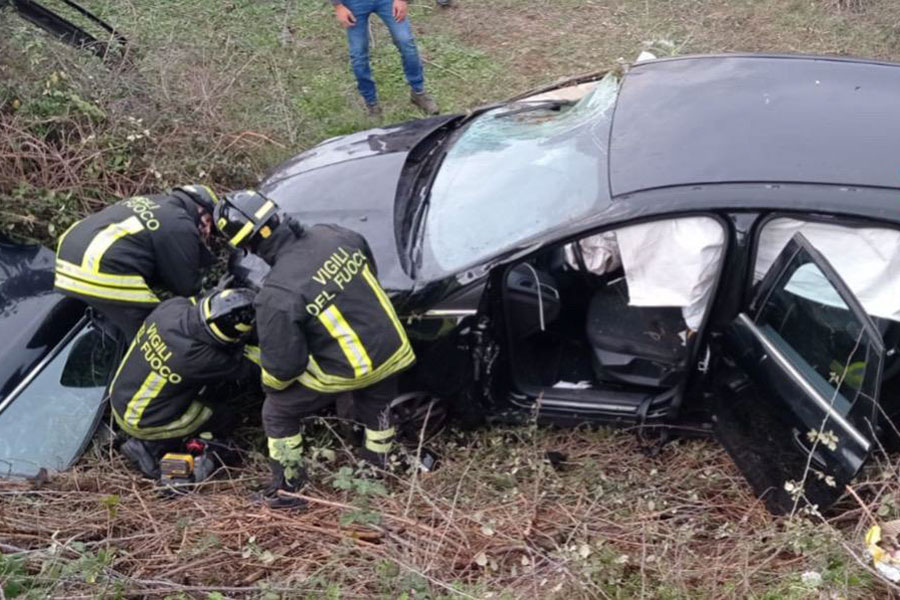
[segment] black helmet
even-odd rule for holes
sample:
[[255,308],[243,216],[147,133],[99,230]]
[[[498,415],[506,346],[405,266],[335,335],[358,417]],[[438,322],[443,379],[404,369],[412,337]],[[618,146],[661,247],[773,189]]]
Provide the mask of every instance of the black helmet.
[[185,194],[198,205],[211,214],[214,212],[214,208],[219,202],[218,197],[212,189],[204,185],[185,185],[173,189],[173,193],[179,191]]
[[255,190],[242,190],[228,194],[216,206],[213,216],[216,227],[226,238],[232,247],[252,246],[258,237],[265,238],[269,237],[277,224],[278,205]]
[[245,288],[236,288],[213,292],[208,294],[200,300],[199,305],[201,320],[210,334],[216,339],[224,343],[240,343],[248,337],[253,327],[255,316],[253,305],[255,294],[252,290]]

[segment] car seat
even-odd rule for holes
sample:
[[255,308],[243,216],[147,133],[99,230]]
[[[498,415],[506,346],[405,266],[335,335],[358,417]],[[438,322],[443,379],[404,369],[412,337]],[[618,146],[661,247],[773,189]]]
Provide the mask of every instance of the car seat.
[[680,309],[675,307],[645,307],[628,305],[628,289],[624,276],[596,290],[589,304],[586,322],[586,334],[592,350],[593,369],[598,380],[602,382],[627,384],[663,388],[677,384],[686,370],[687,349],[681,335],[687,328]]

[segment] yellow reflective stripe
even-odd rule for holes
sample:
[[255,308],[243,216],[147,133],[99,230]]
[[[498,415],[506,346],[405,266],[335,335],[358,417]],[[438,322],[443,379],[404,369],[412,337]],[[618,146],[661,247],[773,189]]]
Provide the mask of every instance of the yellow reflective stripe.
[[110,287],[149,289],[146,282],[142,276],[138,275],[116,275],[101,273],[97,273],[84,269],[79,266],[67,261],[57,258],[55,266],[56,272],[90,283],[94,283]]
[[124,421],[131,427],[137,427],[145,409],[153,399],[157,397],[167,382],[166,379],[155,372],[151,371],[145,379],[137,391],[128,403],[124,417]]
[[379,374],[390,369],[399,363],[405,363],[410,357],[414,360],[411,347],[408,343],[404,343],[392,356],[375,370],[359,378],[344,377],[330,374],[321,369],[313,356],[310,356],[309,364],[307,368],[308,372],[319,379],[324,383],[344,384],[348,382],[359,381],[376,381],[380,379]]
[[315,364],[311,356],[308,370],[299,377],[299,382],[310,389],[325,393],[334,393],[359,389],[378,382],[393,374],[406,368],[415,362],[415,356],[410,346],[405,343],[388,361],[372,372],[360,378],[344,378],[326,374]]
[[115,384],[123,367],[129,358],[136,345],[137,340],[143,336],[145,326],[141,325],[140,329],[138,330],[137,334],[130,344],[128,349],[121,361],[116,371],[109,389],[109,396],[112,397]]
[[264,217],[268,211],[270,211],[274,207],[274,203],[270,200],[267,201],[255,212],[254,217],[258,221]]
[[367,264],[362,271],[363,276],[375,294],[385,312],[389,317],[394,325],[399,336],[404,343],[408,343],[405,330],[399,320],[392,304],[378,281],[369,269]]
[[229,240],[229,244],[234,247],[237,247],[240,242],[244,240],[252,231],[253,227],[253,223],[248,221],[238,232],[234,237]]
[[378,442],[366,439],[365,444],[365,448],[370,451],[380,454],[387,454],[391,451],[393,446],[393,442]]
[[158,303],[159,299],[149,288],[143,289],[133,289],[109,287],[93,284],[74,279],[57,271],[55,278],[54,285],[58,288],[81,294],[109,300],[123,301],[145,303]]
[[96,235],[87,247],[83,256],[82,265],[82,269],[86,269],[99,274],[101,260],[106,251],[118,240],[126,235],[138,233],[144,229],[144,225],[137,216],[132,216],[121,222],[112,224]]
[[241,323],[235,323],[234,326],[236,330],[246,333],[252,330],[252,326],[247,324]]
[[194,297],[192,296],[188,298],[192,305],[196,306],[197,302],[197,299]]
[[214,204],[218,204],[219,202],[218,196],[216,194],[210,187],[200,184],[202,185],[188,185],[182,186],[184,189],[195,193],[199,193],[197,188],[201,188],[207,191],[207,192],[211,197]]
[[69,232],[77,225],[82,221],[77,221],[68,227],[64,233],[60,237],[57,244],[57,254],[59,253],[59,249],[61,248],[64,241]]
[[223,341],[227,343],[232,343],[237,342],[237,340],[226,335],[222,332],[214,322],[207,322],[216,337]]
[[302,434],[298,433],[297,435],[281,438],[273,438],[269,437],[267,441],[269,457],[279,462],[283,462],[285,459],[298,461],[301,451],[302,439]]
[[378,441],[384,441],[391,438],[395,435],[395,429],[396,428],[392,427],[384,430],[374,430],[366,428],[365,431],[365,435],[367,440]]
[[355,332],[335,305],[331,305],[318,316],[319,320],[338,343],[354,371],[356,378],[364,375],[373,369],[371,360]]
[[262,381],[263,385],[276,390],[283,390],[290,386],[295,380],[281,380],[262,368]]
[[192,433],[201,427],[213,415],[213,409],[198,401],[194,401],[180,418],[166,425],[150,427],[131,426],[113,410],[113,415],[120,426],[125,432],[134,437],[151,440],[181,437]]
[[261,358],[259,346],[245,345],[243,352],[244,357],[245,357],[252,362],[257,365],[261,365]]
[[209,320],[211,313],[210,304],[211,300],[211,296],[207,296],[204,300],[202,305],[203,317],[206,322],[216,337],[227,343],[233,343],[239,341],[234,338],[230,337],[223,333],[215,323]]

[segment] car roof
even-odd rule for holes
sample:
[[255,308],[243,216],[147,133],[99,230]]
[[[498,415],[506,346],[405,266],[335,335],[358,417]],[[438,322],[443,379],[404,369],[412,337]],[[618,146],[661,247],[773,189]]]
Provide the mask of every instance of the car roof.
[[815,56],[721,55],[680,57],[639,63],[629,70],[619,91],[610,138],[610,187],[613,198],[647,189],[706,183],[749,182],[816,183],[853,186],[900,187],[900,65],[873,61]]

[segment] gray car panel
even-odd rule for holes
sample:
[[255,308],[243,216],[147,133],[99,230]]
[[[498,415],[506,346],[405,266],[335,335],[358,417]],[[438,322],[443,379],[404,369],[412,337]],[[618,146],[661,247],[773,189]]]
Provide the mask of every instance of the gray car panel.
[[612,195],[619,196],[640,190],[701,183],[742,182],[791,182],[900,188],[897,158],[900,154],[900,119],[896,118],[900,90],[900,65],[819,57],[735,56],[684,57],[638,64],[626,76],[617,102],[610,141],[610,178]]

